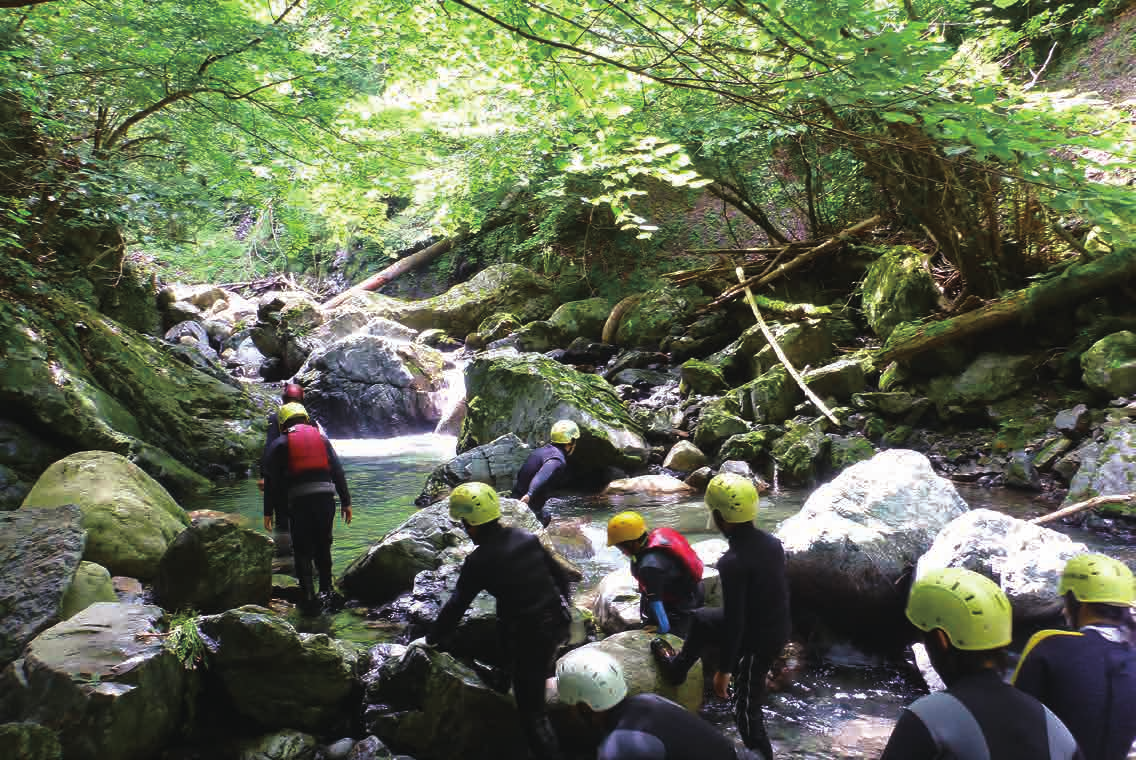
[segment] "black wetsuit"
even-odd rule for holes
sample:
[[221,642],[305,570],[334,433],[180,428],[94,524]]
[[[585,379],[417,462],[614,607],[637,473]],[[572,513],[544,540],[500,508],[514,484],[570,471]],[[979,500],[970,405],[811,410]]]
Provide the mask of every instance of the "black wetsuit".
[[662,601],[670,627],[670,632],[682,638],[686,637],[692,623],[694,611],[703,605],[703,590],[700,581],[693,578],[689,570],[682,561],[664,548],[656,547],[642,550],[632,558],[630,568],[632,574],[641,584],[640,611],[641,619],[652,625],[658,624],[651,606],[654,601]]
[[1109,626],[1088,626],[1077,632],[1051,630],[1041,631],[1030,640],[1022,656],[1012,682],[1021,690],[1035,697],[1053,711],[1072,732],[1087,760],[1125,760],[1136,737],[1136,651],[1122,628]]
[[567,469],[567,461],[565,453],[558,445],[551,443],[532,452],[519,470],[511,496],[518,499],[529,496],[528,506],[538,518],[543,526],[547,527],[551,520],[551,514],[544,508],[552,489],[562,480]]
[[941,758],[961,758],[979,760],[1064,760],[1084,758],[1077,749],[1074,739],[1060,720],[1035,699],[1004,682],[996,671],[992,670],[960,678],[945,692],[934,693],[918,700],[902,712],[880,760],[937,760]]
[[624,699],[621,703],[604,714],[605,723],[608,733],[598,749],[596,760],[745,760],[753,754],[737,748],[721,731],[679,705],[656,694],[644,693]]
[[729,548],[717,562],[723,594],[723,607],[719,609],[703,608],[695,612],[689,635],[672,666],[675,676],[684,675],[708,646],[719,646],[721,655],[717,670],[735,674],[736,699],[735,712],[739,733],[747,747],[758,750],[771,759],[772,751],[765,727],[762,706],[766,685],[766,676],[788,639],[790,632],[789,595],[783,547],[778,539],[748,523],[736,525],[728,536]]
[[510,662],[514,696],[522,726],[536,757],[554,754],[555,740],[545,714],[545,680],[553,673],[559,648],[568,638],[570,617],[568,604],[571,597],[569,580],[563,569],[534,535],[526,531],[494,522],[478,527],[478,546],[465,558],[454,592],[442,608],[432,629],[426,637],[429,644],[444,644],[477,594],[483,590],[494,596],[501,639]]
[[315,597],[311,566],[313,561],[318,572],[320,592],[332,592],[332,567],[331,550],[335,511],[335,496],[337,492],[343,508],[351,507],[351,499],[342,466],[329,440],[321,431],[320,435],[327,453],[328,468],[297,475],[289,472],[288,432],[281,434],[266,448],[263,462],[265,467],[264,516],[271,516],[285,509],[290,517],[290,530],[297,575],[306,602]]

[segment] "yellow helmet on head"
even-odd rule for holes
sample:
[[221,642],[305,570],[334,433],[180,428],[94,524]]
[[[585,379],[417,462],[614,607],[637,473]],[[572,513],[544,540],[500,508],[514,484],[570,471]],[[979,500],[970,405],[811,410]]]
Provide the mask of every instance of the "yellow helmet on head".
[[607,545],[611,546],[642,537],[648,531],[644,518],[638,513],[634,511],[624,511],[614,516],[609,520],[607,528]]
[[1070,559],[1066,564],[1059,583],[1058,593],[1063,596],[1068,592],[1072,593],[1077,600],[1083,603],[1097,603],[1121,606],[1136,606],[1136,578],[1133,573],[1123,562],[1103,554],[1081,554]]
[[755,485],[751,479],[735,473],[721,473],[710,481],[705,496],[705,503],[710,510],[719,512],[724,520],[731,523],[741,523],[753,521],[757,514],[759,497]]
[[500,503],[498,495],[492,487],[486,484],[478,482],[469,482],[457,486],[450,495],[449,511],[452,518],[456,520],[463,520],[469,524],[476,526],[484,524],[501,517]]
[[306,408],[300,403],[291,402],[283,405],[278,411],[277,417],[280,427],[283,428],[298,422],[308,422],[310,418]]
[[560,444],[568,444],[579,438],[580,431],[576,423],[570,420],[560,420],[553,424],[550,433],[550,442]]
[[1012,629],[1012,610],[1008,598],[996,583],[981,574],[962,568],[932,569],[912,585],[906,608],[906,617],[920,630],[927,632],[937,629],[942,629],[954,647],[959,650],[978,651],[1000,648],[1010,644]]

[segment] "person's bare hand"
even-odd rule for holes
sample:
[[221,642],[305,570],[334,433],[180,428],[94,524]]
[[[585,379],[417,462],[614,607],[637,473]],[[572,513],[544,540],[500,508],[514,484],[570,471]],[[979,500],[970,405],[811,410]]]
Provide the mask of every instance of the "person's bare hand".
[[529,495],[527,494],[520,498],[520,501],[525,504],[529,504]]
[[716,696],[724,700],[729,699],[729,686],[732,678],[732,674],[727,672],[716,672],[713,679],[713,691]]
[[346,525],[350,525],[352,520],[352,509],[349,505],[342,508],[341,513],[343,519]]
[[263,524],[266,531],[271,532],[273,528],[273,519],[271,515],[266,515],[263,519]]

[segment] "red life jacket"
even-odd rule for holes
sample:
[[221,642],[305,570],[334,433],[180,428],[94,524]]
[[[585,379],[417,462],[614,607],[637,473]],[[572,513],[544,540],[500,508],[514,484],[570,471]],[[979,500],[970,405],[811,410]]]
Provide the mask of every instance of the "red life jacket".
[[330,472],[330,463],[323,437],[318,428],[312,425],[301,423],[293,426],[287,433],[288,439],[288,474],[292,476],[305,475],[320,471]]
[[[689,573],[695,583],[701,582],[704,565],[685,538],[677,531],[668,527],[660,527],[651,531],[648,535],[647,544],[644,551],[659,549],[666,551],[679,560]],[[645,593],[646,589],[643,582],[639,579],[639,588],[641,593]]]

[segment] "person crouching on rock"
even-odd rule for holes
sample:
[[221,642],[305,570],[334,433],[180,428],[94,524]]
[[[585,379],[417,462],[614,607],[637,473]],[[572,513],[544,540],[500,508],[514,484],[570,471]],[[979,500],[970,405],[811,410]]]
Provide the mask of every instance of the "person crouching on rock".
[[641,597],[640,614],[645,626],[653,627],[661,634],[672,633],[684,639],[689,631],[694,610],[703,605],[703,591],[701,585],[703,564],[686,539],[671,527],[660,527],[649,531],[643,517],[635,511],[624,511],[609,519],[607,530],[607,546],[615,546],[630,559],[630,571],[638,582]]
[[552,427],[550,433],[550,443],[532,452],[528,457],[517,474],[512,496],[527,504],[545,528],[551,521],[551,514],[545,507],[552,490],[566,473],[568,459],[575,449],[580,433],[578,426],[570,420],[559,420]]
[[313,561],[318,572],[320,595],[326,603],[333,597],[331,548],[335,511],[335,494],[339,495],[343,520],[349,525],[352,519],[351,499],[342,466],[330,441],[310,420],[306,409],[298,403],[284,404],[278,413],[282,432],[269,446],[265,454],[264,528],[271,532],[273,525],[273,515],[284,503],[290,516],[290,527],[296,571],[301,590],[301,610],[306,613],[315,612],[317,607],[312,568]]
[[570,589],[568,575],[535,535],[519,528],[502,525],[499,498],[492,486],[475,482],[459,485],[450,495],[449,514],[461,523],[476,547],[463,562],[454,592],[445,604],[427,636],[411,644],[445,645],[476,595],[483,590],[495,597],[500,636],[509,657],[513,691],[522,729],[534,758],[561,758],[559,743],[547,717],[545,705],[545,680],[553,674],[558,649],[568,638]]

